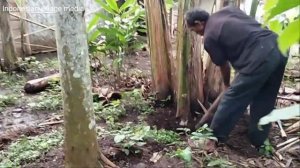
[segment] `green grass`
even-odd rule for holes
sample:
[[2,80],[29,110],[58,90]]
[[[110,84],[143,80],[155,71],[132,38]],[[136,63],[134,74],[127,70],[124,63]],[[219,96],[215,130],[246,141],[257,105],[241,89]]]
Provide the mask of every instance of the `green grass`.
[[12,91],[20,91],[23,87],[26,81],[25,77],[23,75],[15,73],[9,74],[5,72],[0,72],[0,88],[7,89],[5,90]]
[[36,160],[39,157],[44,153],[52,149],[52,148],[61,144],[63,140],[63,135],[61,131],[53,131],[53,132],[34,137],[26,137],[22,138],[15,142],[9,145],[9,147],[5,150],[0,152],[0,167],[11,168],[17,167],[24,163],[28,163],[28,162]]
[[6,107],[15,105],[16,104],[19,97],[19,95],[13,94],[9,95],[0,95],[0,111]]
[[99,102],[94,102],[93,104],[96,118],[99,119],[104,119],[109,127],[112,128],[116,126],[116,122],[118,122],[120,118],[121,117],[125,115],[126,115],[126,111],[123,105],[120,100],[115,100],[117,101],[112,101],[111,103],[104,105],[103,105]]
[[154,112],[155,111],[152,105],[152,100],[146,100],[142,95],[142,93],[140,89],[135,89],[132,91],[128,92],[124,92],[122,95],[122,101],[124,105],[125,106],[142,114],[150,114]]
[[162,129],[158,130],[154,129],[152,131],[151,129],[150,137],[152,138],[159,143],[166,144],[174,144],[180,141],[180,136],[176,132],[168,130]]
[[50,88],[43,92],[42,92],[37,96],[32,98],[28,104],[31,109],[36,110],[43,110],[54,111],[62,109],[62,98],[61,89],[58,83],[52,83],[50,87]]

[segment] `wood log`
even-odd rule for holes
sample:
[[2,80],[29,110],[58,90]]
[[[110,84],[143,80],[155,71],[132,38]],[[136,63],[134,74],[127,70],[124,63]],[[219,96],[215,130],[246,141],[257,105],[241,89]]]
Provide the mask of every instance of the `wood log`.
[[56,74],[55,74],[45,77],[37,79],[34,79],[29,81],[25,84],[24,89],[26,93],[36,93],[40,92],[44,90],[49,86],[49,82],[52,81],[58,80],[60,76],[60,74],[58,73]]

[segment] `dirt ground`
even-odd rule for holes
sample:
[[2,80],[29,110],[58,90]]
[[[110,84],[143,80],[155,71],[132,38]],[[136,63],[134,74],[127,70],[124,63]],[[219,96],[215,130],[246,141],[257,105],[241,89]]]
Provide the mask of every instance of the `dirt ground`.
[[[193,160],[191,165],[187,165],[180,159],[176,157],[172,157],[166,153],[177,150],[178,146],[174,145],[166,145],[153,141],[147,141],[146,145],[140,148],[142,152],[138,154],[133,154],[127,155],[121,151],[119,146],[114,143],[112,136],[102,136],[98,138],[99,145],[104,155],[117,165],[123,168],[166,168],[205,167],[203,157],[221,157],[226,159],[236,167],[283,167],[287,165],[290,167],[300,167],[300,148],[297,148],[293,151],[288,151],[282,154],[284,159],[282,161],[275,156],[267,157],[263,156],[251,146],[246,136],[247,132],[248,118],[247,113],[239,122],[231,134],[227,143],[219,146],[216,152],[209,155],[198,152],[193,152]],[[62,124],[49,125],[39,127],[38,124],[55,117],[61,118],[62,114],[61,110],[51,111],[39,111],[31,109],[28,105],[28,99],[37,95],[26,95],[20,86],[18,93],[22,96],[18,101],[17,105],[5,108],[0,113],[0,150],[6,150],[11,143],[17,140],[22,136],[37,136],[62,127]],[[164,129],[178,132],[178,121],[175,117],[176,110],[170,104],[163,107],[155,107],[155,112],[146,116],[144,120],[149,125],[158,129]],[[34,161],[23,163],[20,167],[29,168],[57,168],[64,167],[64,156],[62,146],[58,146],[47,152],[42,154],[39,158]],[[150,79],[150,61],[148,56],[143,52],[126,62],[128,67],[142,71],[144,75]],[[286,140],[280,137],[280,131],[277,125],[274,124],[271,130],[270,137],[270,141],[274,146]],[[138,113],[134,111],[129,111],[125,116],[120,119],[120,123],[132,122],[136,124],[140,122]],[[57,72],[57,69],[48,69],[35,74],[29,73],[25,75],[27,80],[45,76]],[[56,53],[35,56],[41,61],[47,60],[43,58],[56,59]],[[160,152],[164,155],[155,163],[151,162],[150,159],[155,152]],[[0,95],[9,94],[11,91],[0,86]],[[98,121],[98,126],[103,128],[107,127],[104,121]],[[182,133],[181,140],[187,142],[188,138]],[[297,136],[297,134],[289,134],[288,138]],[[192,128],[196,120],[190,123],[189,127]],[[288,160],[292,161],[288,164]]]

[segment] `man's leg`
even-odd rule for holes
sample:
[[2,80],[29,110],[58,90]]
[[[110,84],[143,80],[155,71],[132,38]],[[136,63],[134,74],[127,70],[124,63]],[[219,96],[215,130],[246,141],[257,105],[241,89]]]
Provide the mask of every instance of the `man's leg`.
[[280,87],[284,72],[286,63],[286,59],[282,57],[281,63],[278,67],[270,77],[259,93],[257,94],[253,100],[252,104],[250,106],[250,119],[249,134],[248,134],[250,141],[254,146],[258,147],[262,145],[267,138],[270,130],[271,124],[269,124],[262,126],[262,130],[258,130],[258,125],[259,119],[268,114],[274,109],[275,104],[278,92],[278,91]]
[[274,52],[268,54],[269,56],[263,65],[259,68],[259,73],[251,74],[252,75],[239,74],[235,79],[232,84],[226,92],[223,97],[219,105],[212,122],[211,126],[210,126],[213,131],[215,136],[221,141],[225,141],[233,128],[246,109],[247,106],[251,103],[253,99],[258,93],[265,84],[268,79],[269,79],[271,74],[277,69],[280,63],[281,57],[278,53]]

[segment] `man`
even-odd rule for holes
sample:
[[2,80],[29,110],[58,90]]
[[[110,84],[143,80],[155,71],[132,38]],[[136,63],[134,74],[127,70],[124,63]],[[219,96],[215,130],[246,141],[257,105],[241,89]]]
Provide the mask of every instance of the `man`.
[[[248,136],[251,143],[258,148],[262,145],[267,138],[269,133],[270,125],[264,125],[262,131],[258,129],[257,125],[260,118],[270,113],[274,108],[275,103],[278,91],[280,87],[286,63],[286,57],[282,55],[277,46],[277,35],[269,30],[262,28],[262,25],[239,9],[234,7],[226,7],[215,13],[210,16],[206,11],[199,9],[193,9],[187,12],[185,17],[187,25],[189,29],[204,37],[204,48],[209,54],[213,62],[220,67],[225,87],[225,92],[221,100],[210,126],[218,140],[224,142],[240,117],[243,115],[248,105],[250,105],[250,122]],[[209,140],[205,147],[208,152],[214,151],[217,145],[217,141]],[[239,73],[230,85],[230,64]]]

